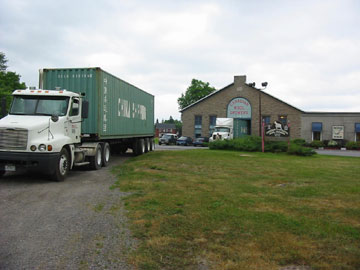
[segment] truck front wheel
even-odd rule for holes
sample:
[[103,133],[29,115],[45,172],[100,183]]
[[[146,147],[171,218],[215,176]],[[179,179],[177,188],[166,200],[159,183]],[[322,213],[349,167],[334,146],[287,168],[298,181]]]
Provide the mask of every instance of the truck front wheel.
[[102,148],[100,144],[98,144],[95,151],[95,155],[96,156],[90,157],[90,165],[93,170],[97,170],[101,169],[102,165]]
[[68,151],[64,148],[63,148],[60,153],[55,171],[53,175],[52,176],[53,180],[57,181],[58,182],[64,181],[68,173],[69,169],[70,162],[69,155]]

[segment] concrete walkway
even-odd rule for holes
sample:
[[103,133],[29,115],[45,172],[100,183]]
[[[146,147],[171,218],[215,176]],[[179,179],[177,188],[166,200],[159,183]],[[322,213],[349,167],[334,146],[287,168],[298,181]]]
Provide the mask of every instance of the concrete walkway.
[[360,157],[360,151],[352,150],[318,150],[320,149],[316,150],[317,153],[323,155],[343,156],[358,157]]

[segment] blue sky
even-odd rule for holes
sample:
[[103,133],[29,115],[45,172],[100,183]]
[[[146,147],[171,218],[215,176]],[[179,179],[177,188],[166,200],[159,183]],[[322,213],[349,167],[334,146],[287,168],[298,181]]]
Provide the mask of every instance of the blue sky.
[[16,71],[28,86],[38,86],[38,70],[42,68],[69,67],[99,67],[155,95],[155,119],[168,119],[170,115],[179,120],[177,98],[187,89],[193,77],[208,82],[218,89],[232,83],[234,75],[247,75],[247,82],[256,82],[258,88],[264,80],[269,83],[266,92],[305,111],[360,111],[360,1],[355,0],[299,1],[267,1],[263,0],[245,1],[146,1],[135,0],[77,1],[0,0],[0,51],[4,52],[9,60],[9,70]]

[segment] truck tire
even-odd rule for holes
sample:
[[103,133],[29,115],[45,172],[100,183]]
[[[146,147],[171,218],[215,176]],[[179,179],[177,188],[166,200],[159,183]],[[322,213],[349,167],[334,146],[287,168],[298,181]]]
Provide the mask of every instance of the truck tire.
[[136,139],[134,143],[133,151],[136,156],[140,155],[144,153],[144,140],[142,139]]
[[0,170],[0,178],[5,174],[5,170]]
[[145,138],[144,140],[145,152],[144,150],[145,153],[149,152],[149,138]]
[[91,169],[96,170],[97,170],[101,169],[102,165],[102,149],[101,144],[98,144],[95,151],[95,156],[91,157],[90,158],[90,165]]
[[68,173],[70,166],[70,160],[68,151],[64,148],[63,148],[60,153],[57,164],[55,168],[55,170],[52,176],[52,179],[55,181],[59,182],[64,181]]
[[150,138],[149,141],[149,151],[153,151],[154,149],[154,142],[153,138]]
[[140,143],[141,147],[140,155],[145,153],[145,139],[140,139]]
[[104,143],[102,150],[102,163],[104,167],[107,167],[109,165],[110,157],[111,154],[110,147],[109,143],[105,142],[107,143]]

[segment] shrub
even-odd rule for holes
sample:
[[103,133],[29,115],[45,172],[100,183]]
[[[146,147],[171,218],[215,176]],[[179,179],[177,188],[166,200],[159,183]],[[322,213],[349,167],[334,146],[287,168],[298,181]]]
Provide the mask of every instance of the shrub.
[[360,149],[360,142],[356,142],[350,141],[346,143],[346,149],[351,150],[355,150]]
[[323,142],[318,140],[315,140],[311,142],[310,146],[314,148],[324,147],[322,146],[324,146]]
[[256,136],[245,136],[247,137],[238,138],[231,140],[217,140],[209,143],[209,148],[211,149],[222,150],[226,150],[247,151],[251,152],[256,151],[261,151],[261,138]]
[[280,152],[286,152],[288,147],[287,142],[281,142],[271,141],[267,141],[265,144],[265,152],[271,152],[275,153]]
[[317,153],[313,150],[312,148],[310,148],[295,144],[291,144],[287,152],[288,154],[292,155],[307,156],[311,156]]
[[215,150],[224,150],[229,149],[229,141],[227,140],[217,140],[209,143],[209,148]]
[[303,139],[297,138],[299,139],[295,139],[290,142],[293,144],[304,146],[306,143],[307,142]]
[[332,140],[331,139],[328,143],[328,146],[331,147],[338,146],[338,143],[336,141]]

